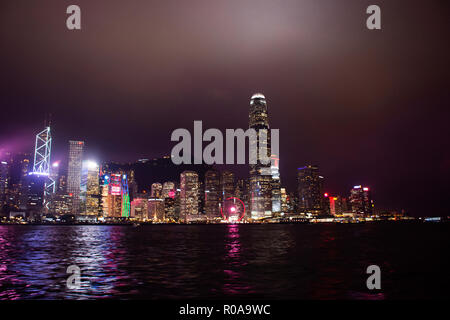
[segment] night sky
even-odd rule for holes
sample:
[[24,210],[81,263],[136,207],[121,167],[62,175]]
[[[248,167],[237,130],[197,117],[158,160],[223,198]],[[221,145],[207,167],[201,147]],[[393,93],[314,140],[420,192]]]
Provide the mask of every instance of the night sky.
[[[54,160],[66,157],[68,139],[78,139],[86,141],[87,156],[98,161],[134,161],[139,158],[152,158],[169,154],[174,143],[170,142],[170,133],[177,128],[188,128],[192,133],[194,120],[202,120],[204,128],[247,128],[250,96],[256,92],[264,93],[268,102],[271,128],[280,128],[280,167],[282,183],[292,190],[296,187],[296,168],[309,163],[318,164],[326,180],[325,191],[346,196],[353,185],[361,183],[372,188],[376,205],[383,208],[406,209],[416,215],[448,214],[448,203],[450,168],[449,129],[449,8],[445,1],[230,0],[139,1],[93,0],[56,1],[2,0],[0,4],[0,149],[32,152],[35,134],[43,128],[45,115],[51,112],[54,143]],[[82,31],[69,31],[66,27],[66,7],[71,4],[80,5],[82,12]],[[366,28],[366,7],[371,4],[380,5],[382,12],[382,30],[371,31]],[[245,174],[249,167],[235,169]]]

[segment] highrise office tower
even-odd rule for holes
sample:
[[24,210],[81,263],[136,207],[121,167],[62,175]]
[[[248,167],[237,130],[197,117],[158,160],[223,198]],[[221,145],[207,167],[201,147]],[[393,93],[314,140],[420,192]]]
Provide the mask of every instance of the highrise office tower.
[[349,202],[349,198],[342,197],[341,200],[341,205],[343,214],[345,212],[350,212],[351,210],[350,204]]
[[148,218],[154,222],[164,222],[165,218],[165,213],[164,200],[159,198],[150,198],[148,201]]
[[66,193],[67,187],[67,175],[61,174],[63,175],[59,175],[57,186],[57,192],[61,194],[64,193]]
[[148,197],[144,197],[143,195],[137,195],[130,204],[131,206],[131,217],[142,221],[148,219],[148,207],[149,201]]
[[176,203],[175,197],[173,198],[169,197],[164,199],[164,216],[166,221],[169,222],[173,223],[178,221],[178,218],[176,217],[175,206],[175,201]]
[[234,194],[239,199],[244,203],[246,214],[245,212],[246,219],[250,217],[249,206],[250,208],[249,201],[249,179],[238,179],[236,182],[236,186]]
[[72,214],[80,214],[80,196],[81,178],[82,160],[84,145],[84,141],[69,141],[69,158],[68,169],[67,188],[67,192],[72,198]]
[[10,168],[8,186],[8,199],[7,199],[9,210],[14,211],[24,211],[27,209],[28,197],[28,176],[32,169],[32,165],[30,160],[31,156],[28,154],[19,153],[12,156],[10,162]]
[[262,155],[270,158],[271,156],[268,110],[265,96],[259,93],[257,93],[252,96],[250,101],[249,122],[249,128],[255,129],[257,135],[260,130],[267,130],[267,137],[266,141],[261,140],[258,134],[257,137],[256,146],[250,143],[251,150],[258,150],[259,154],[257,164],[250,164],[250,176],[249,180],[250,188],[250,214],[252,219],[259,219],[272,216],[272,186],[271,165],[270,163],[266,164],[261,163],[260,159]]
[[287,202],[288,200],[288,209],[290,213],[298,213],[299,209],[299,204],[298,206],[299,201],[298,200],[298,196],[293,192],[289,192]]
[[44,180],[44,204],[47,210],[49,208],[49,204],[51,197],[55,192],[55,183],[56,179],[52,176],[51,171],[51,152],[52,140],[50,126],[46,126],[45,129],[40,132],[36,135],[35,148],[33,169],[34,170],[30,173]]
[[[52,178],[55,182],[56,191],[51,198],[49,206],[49,212],[54,213],[61,215],[72,214],[72,198],[67,192],[67,170],[63,169],[64,165],[59,161],[53,163],[50,171]],[[66,171],[65,173],[61,174],[62,171]]]
[[161,183],[157,182],[158,183],[153,183],[151,186],[151,197],[156,198],[162,198],[162,191],[163,187]]
[[218,171],[214,170],[208,170],[205,174],[205,212],[207,219],[211,221],[219,219],[219,221],[221,216],[220,213],[220,206],[219,208],[220,200],[220,175]]
[[101,185],[102,200],[101,200],[103,216],[110,218],[126,218],[130,217],[131,208],[130,201],[128,185],[128,181],[127,174],[121,172],[116,173],[112,173],[108,174],[106,172],[101,178]]
[[199,174],[199,184],[198,201],[199,205],[198,210],[202,220],[206,220],[205,209],[205,197],[203,196],[205,193],[205,191],[204,176],[202,180]]
[[373,210],[373,202],[371,196],[371,192],[368,187],[364,187],[360,185],[352,187],[350,194],[350,199],[349,197],[352,212],[358,214],[368,215],[372,214]]
[[168,182],[164,182],[162,188],[162,197],[163,199],[170,198],[174,198],[176,190],[175,189],[175,183],[170,181],[166,181]]
[[280,188],[280,198],[281,208],[281,212],[285,214],[288,213],[289,213],[289,206],[288,199],[288,195],[286,191],[286,188]]
[[33,219],[39,217],[43,208],[44,202],[44,192],[46,179],[42,176],[36,175],[28,175],[25,179],[25,183],[27,203],[26,207],[27,207],[28,218]]
[[333,201],[332,197],[330,197],[328,193],[324,193],[322,197],[322,208],[321,213],[325,215],[330,215],[331,201]]
[[234,196],[235,188],[235,175],[233,172],[229,171],[224,171],[221,173],[220,180],[221,194],[222,202],[225,202],[227,198],[233,197]]
[[103,173],[103,171],[100,177],[100,186],[101,200],[100,204],[101,208],[101,215],[104,217],[108,217],[110,210],[109,206],[110,202],[109,198],[110,192],[110,178],[109,173]]
[[340,215],[345,211],[344,204],[345,199],[344,199],[340,196],[330,196],[329,199],[330,214],[336,216],[336,215]]
[[82,164],[81,192],[82,206],[84,214],[89,215],[93,215],[98,216],[100,209],[100,195],[99,172],[99,166],[96,162],[92,161],[83,161]]
[[50,169],[50,177],[54,182],[54,192],[58,192],[59,190],[59,183],[60,173],[59,175],[60,167],[60,163],[58,160],[57,162],[53,162]]
[[184,220],[182,216],[181,215],[181,189],[176,189],[175,197],[174,200],[175,200],[173,206],[174,204],[174,220],[177,222],[184,222]]
[[298,179],[298,203],[300,212],[307,213],[317,214],[321,214],[323,209],[323,177],[319,175],[319,171],[318,166],[312,165],[308,165],[297,169],[299,170],[297,175]]
[[33,168],[25,180],[26,182],[27,208],[28,218],[31,219],[40,216],[44,203],[48,209],[48,203],[50,195],[54,193],[54,181],[50,177],[51,140],[52,141],[49,125],[44,130],[37,134],[36,137],[34,157]]
[[128,182],[128,178],[127,174],[122,174],[121,183],[121,216],[125,218],[129,218],[131,209],[130,204],[130,196]]
[[72,209],[71,200],[73,199],[68,194],[60,193],[55,193],[52,198],[50,203],[49,212],[54,213],[61,215],[63,215],[70,214]]
[[129,190],[130,202],[138,193],[138,186],[135,175],[135,171],[133,170],[129,170],[127,178],[128,182],[128,186]]
[[8,192],[9,194],[8,189],[11,184],[10,177],[10,167],[12,162],[12,158],[10,153],[2,153],[2,151],[0,148],[0,214],[4,211],[6,212],[7,206]]
[[244,201],[245,187],[245,180],[243,179],[237,179],[235,188],[234,193],[235,197],[236,197]]
[[[221,174],[220,184],[221,182],[221,206],[222,212],[226,218],[228,217],[228,213],[233,213],[231,214],[235,215],[241,212],[236,212],[236,208],[241,208],[237,206],[234,191],[235,193],[235,174],[230,171],[223,171]],[[233,212],[230,211],[233,210]]]
[[8,183],[9,169],[9,165],[7,161],[0,161],[0,213],[2,213],[6,207],[7,199]]
[[271,158],[271,165],[272,181],[271,185],[272,195],[272,213],[275,215],[279,215],[281,212],[281,184],[279,170],[279,159],[276,155],[272,155]]
[[197,221],[202,218],[199,214],[199,205],[198,201],[199,191],[199,185],[198,174],[193,171],[183,171],[180,176],[180,218],[186,223],[190,222]]

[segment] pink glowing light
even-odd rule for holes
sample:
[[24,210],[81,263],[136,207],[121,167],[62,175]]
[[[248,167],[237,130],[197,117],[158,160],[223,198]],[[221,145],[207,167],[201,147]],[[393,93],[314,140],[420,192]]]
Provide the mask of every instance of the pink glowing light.
[[[229,201],[227,200],[234,200],[232,199],[239,201],[242,205],[243,211],[241,215],[237,221],[238,222],[240,222],[243,218],[245,215],[246,210],[245,205],[242,200],[236,197],[230,197],[225,200]],[[229,221],[225,217],[222,210],[222,207],[220,207],[220,211],[221,215],[224,220]],[[236,209],[236,207],[231,207],[231,210],[233,213]],[[233,210],[234,208],[234,211]]]

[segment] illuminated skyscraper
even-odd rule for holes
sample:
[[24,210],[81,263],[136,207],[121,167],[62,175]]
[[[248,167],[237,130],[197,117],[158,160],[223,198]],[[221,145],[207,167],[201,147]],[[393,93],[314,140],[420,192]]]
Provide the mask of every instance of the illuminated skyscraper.
[[131,202],[131,217],[135,218],[142,221],[143,220],[147,220],[148,218],[148,202],[149,204],[148,198],[141,194],[134,198]]
[[373,213],[373,201],[371,197],[371,193],[369,187],[364,187],[360,185],[352,187],[350,194],[350,199],[349,197],[352,212],[358,214],[369,215]]
[[246,181],[243,179],[237,179],[235,188],[234,193],[234,195],[244,201],[245,193],[246,189],[245,187]]
[[286,188],[280,188],[280,194],[281,212],[284,213],[289,213],[289,209],[288,196],[286,190]]
[[272,212],[275,216],[282,212],[281,211],[281,184],[279,170],[279,159],[276,155],[272,155],[271,158],[271,165],[272,181],[271,185],[272,197]]
[[0,214],[6,206],[7,200],[8,183],[9,169],[9,165],[7,161],[0,161]]
[[52,163],[50,170],[50,174],[51,178],[55,181],[55,193],[52,194],[48,209],[48,212],[53,213],[60,215],[66,215],[72,213],[72,197],[69,196],[66,191],[67,183],[67,174],[61,174],[61,165],[60,160]]
[[159,198],[150,198],[148,201],[148,218],[154,222],[164,222],[165,216],[164,200]]
[[[51,153],[52,139],[51,135],[50,126],[46,126],[45,129],[40,132],[36,135],[35,146],[33,169],[31,174],[35,176],[32,180],[35,187],[31,188],[36,190],[35,194],[38,191],[36,186],[43,184],[43,204],[48,210],[51,197],[55,192],[55,180],[51,173],[51,167],[50,163],[51,159]],[[36,180],[42,179],[42,183]]]
[[58,192],[59,186],[59,180],[60,176],[59,174],[60,166],[60,162],[58,161],[54,162],[53,162],[50,168],[50,177],[54,182],[54,192]]
[[176,201],[175,197],[173,198],[169,197],[164,199],[164,212],[165,220],[168,222],[175,223],[173,222],[178,222],[178,218],[176,214]]
[[153,183],[151,186],[151,197],[156,198],[162,198],[162,191],[163,187],[161,183],[157,182],[158,183]]
[[244,203],[246,214],[245,219],[247,219],[252,216],[251,215],[249,208],[250,208],[249,201],[249,180],[247,179],[238,179],[236,182],[236,186],[235,190],[234,195]]
[[223,171],[221,175],[221,206],[222,212],[227,219],[232,215],[235,220],[239,217],[243,210],[243,208],[240,203],[235,197],[236,186],[235,179],[235,174],[230,171]]
[[103,216],[110,218],[120,218],[118,217],[126,218],[130,217],[131,209],[131,205],[128,184],[128,180],[127,175],[123,172],[119,172],[117,173],[106,173],[102,176],[101,181],[101,195],[102,193],[101,199]]
[[323,177],[319,175],[319,170],[318,166],[310,165],[298,168],[298,194],[299,208],[300,212],[304,212],[316,214],[321,214],[323,210]]
[[58,178],[57,188],[57,192],[61,194],[64,193],[66,193],[67,187],[67,175],[63,174],[60,174]]
[[130,204],[130,197],[128,183],[128,178],[126,174],[122,174],[121,181],[121,216],[125,218],[129,218],[131,209]]
[[174,201],[174,215],[175,221],[179,222],[183,222],[185,221],[181,214],[181,189],[176,189],[176,191]]
[[128,171],[127,179],[128,183],[128,185],[130,200],[135,198],[134,197],[138,194],[138,185],[136,180],[135,171],[132,169]]
[[[272,186],[271,163],[265,164],[260,162],[261,153],[259,155],[257,164],[250,164],[250,176],[249,180],[250,188],[250,211],[252,219],[259,219],[272,216]],[[256,146],[250,143],[251,150],[255,150],[258,149],[262,154],[270,159],[271,155],[268,110],[265,96],[259,93],[257,93],[252,96],[250,101],[249,124],[249,128],[253,128],[257,133],[261,130],[267,130],[268,133],[266,141],[260,139],[259,134],[256,142]]]
[[345,199],[339,196],[329,196],[329,202],[330,214],[335,216],[336,215],[341,215],[345,210]]
[[290,213],[298,213],[299,209],[299,204],[298,206],[299,201],[298,200],[298,196],[293,192],[289,192],[288,195],[287,199],[288,203],[288,209]]
[[218,171],[214,170],[208,170],[205,174],[205,213],[208,220],[212,220],[219,219],[219,221],[221,216],[220,214],[220,210],[219,206],[220,202],[220,175]]
[[72,198],[72,214],[80,214],[80,196],[81,178],[82,160],[84,145],[84,141],[69,141],[69,157],[68,170],[67,187],[67,191]]
[[27,204],[26,207],[28,218],[31,219],[38,218],[42,212],[43,207],[44,203],[44,191],[45,189],[46,177],[37,175],[29,175],[24,179],[25,183],[25,192]]
[[92,161],[83,161],[82,164],[81,192],[81,197],[83,204],[84,214],[89,215],[99,215],[100,194],[99,173],[99,165]]
[[199,205],[198,201],[199,191],[199,183],[198,174],[193,171],[183,171],[180,176],[180,217],[183,221],[188,222],[197,221],[202,218],[199,214]]
[[30,160],[30,154],[25,154],[19,153],[11,156],[9,163],[9,171],[8,192],[7,205],[11,211],[19,211],[23,212],[27,209],[28,197],[28,193],[29,189],[28,186],[29,174],[32,170],[32,164]]
[[221,174],[220,178],[220,182],[221,192],[222,204],[227,198],[235,196],[234,195],[235,189],[235,175],[233,172],[229,171],[223,171]]
[[110,178],[109,173],[104,173],[102,172],[100,179],[101,200],[100,202],[101,210],[101,214],[104,218],[109,216],[110,209],[109,207],[110,203],[109,199],[110,189],[109,191],[110,183]]
[[170,198],[174,198],[176,190],[175,189],[175,183],[170,181],[163,183],[162,192],[162,197],[163,199]]

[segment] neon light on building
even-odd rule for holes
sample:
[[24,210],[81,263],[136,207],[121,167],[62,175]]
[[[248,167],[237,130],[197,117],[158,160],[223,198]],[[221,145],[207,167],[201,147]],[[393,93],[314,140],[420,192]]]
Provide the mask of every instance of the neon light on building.
[[109,181],[110,190],[110,194],[113,195],[121,195],[121,175],[117,174],[111,174],[110,183]]
[[330,212],[332,215],[336,215],[336,203],[337,197],[329,197],[330,205]]
[[122,217],[130,217],[130,200],[128,186],[127,176],[125,175],[123,175],[121,180],[121,184],[122,206]]

